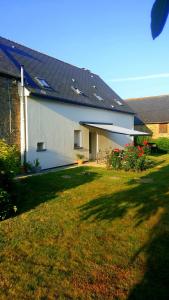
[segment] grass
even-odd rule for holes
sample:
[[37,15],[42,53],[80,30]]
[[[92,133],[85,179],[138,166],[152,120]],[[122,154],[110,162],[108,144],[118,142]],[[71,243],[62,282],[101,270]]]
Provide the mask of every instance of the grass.
[[22,180],[19,187],[20,193],[17,216],[0,223],[0,300],[49,299],[130,299],[168,299],[169,291],[169,155],[154,157],[157,163],[155,167],[143,173],[126,172],[107,170],[99,168],[81,167],[34,177]]

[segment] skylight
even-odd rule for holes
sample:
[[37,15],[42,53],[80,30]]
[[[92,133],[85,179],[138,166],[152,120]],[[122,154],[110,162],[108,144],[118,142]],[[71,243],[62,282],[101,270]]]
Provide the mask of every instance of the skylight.
[[119,105],[122,106],[123,104],[120,100],[116,99],[113,100]]
[[50,86],[45,79],[36,77],[37,78],[35,78],[37,82],[42,86],[40,87],[46,88],[50,88]]
[[75,93],[79,95],[82,94],[82,90],[81,92],[77,87],[71,86],[71,88]]
[[103,101],[103,98],[95,93],[93,94],[99,101]]

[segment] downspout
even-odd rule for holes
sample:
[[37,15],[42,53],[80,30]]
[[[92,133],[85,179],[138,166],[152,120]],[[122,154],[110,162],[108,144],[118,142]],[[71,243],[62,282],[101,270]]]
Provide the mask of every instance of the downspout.
[[7,82],[8,99],[9,111],[9,129],[10,137],[10,141],[11,143],[11,139],[12,127],[12,116],[11,109],[12,111],[11,105],[11,101],[10,88],[9,79]]
[[24,129],[24,161],[23,159],[24,165],[27,161],[27,138],[26,121],[26,109],[25,96],[24,79],[24,68],[22,64],[21,66],[21,99],[23,107],[23,121],[24,125],[23,123]]

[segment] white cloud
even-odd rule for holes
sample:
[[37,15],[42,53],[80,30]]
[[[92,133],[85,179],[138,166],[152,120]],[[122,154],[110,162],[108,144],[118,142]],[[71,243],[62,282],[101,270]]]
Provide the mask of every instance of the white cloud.
[[162,78],[169,78],[169,73],[163,73],[159,74],[146,75],[142,76],[131,77],[121,78],[114,78],[107,80],[110,82],[119,82],[132,81],[147,80]]

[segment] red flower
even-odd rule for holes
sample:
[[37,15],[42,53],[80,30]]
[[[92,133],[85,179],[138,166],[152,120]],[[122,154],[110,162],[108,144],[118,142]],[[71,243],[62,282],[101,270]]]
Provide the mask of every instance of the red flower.
[[115,150],[114,148],[114,152],[120,152],[120,151],[117,147]]
[[139,151],[142,151],[142,147],[139,146],[137,147]]
[[148,145],[148,141],[146,140],[142,142],[144,143],[143,144],[146,146]]

